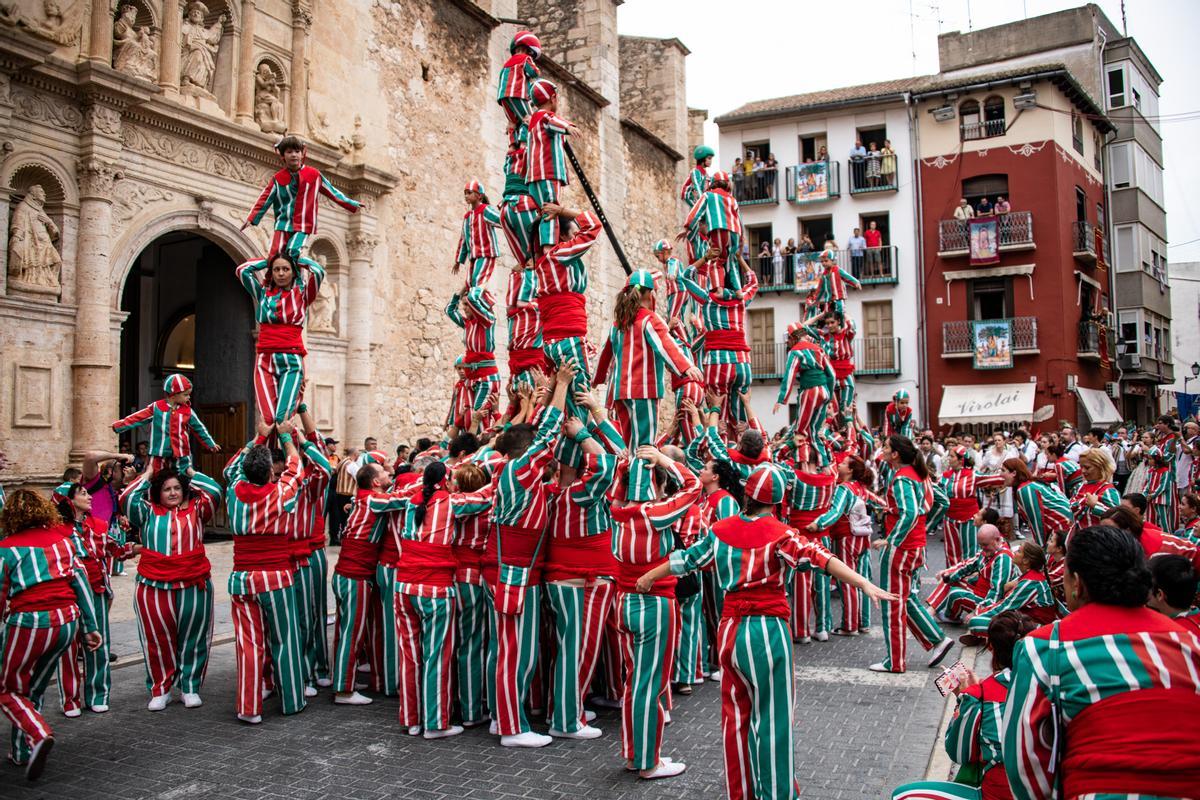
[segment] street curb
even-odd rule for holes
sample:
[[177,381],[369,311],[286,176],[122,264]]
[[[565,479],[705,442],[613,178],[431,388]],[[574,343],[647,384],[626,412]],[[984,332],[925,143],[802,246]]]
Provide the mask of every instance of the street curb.
[[[930,781],[942,781],[949,780],[954,763],[946,752],[944,745],[946,731],[957,707],[957,695],[952,693],[946,697],[943,712],[934,740],[923,780]],[[963,663],[972,665],[972,670],[979,654],[979,647],[970,646],[964,648],[959,658]]]

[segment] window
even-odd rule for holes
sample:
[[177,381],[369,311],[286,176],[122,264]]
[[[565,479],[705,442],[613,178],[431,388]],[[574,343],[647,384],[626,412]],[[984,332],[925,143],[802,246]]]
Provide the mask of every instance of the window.
[[1127,188],[1132,185],[1133,173],[1131,143],[1121,143],[1113,145],[1110,151],[1110,174],[1111,188],[1116,189]]
[[964,141],[981,138],[982,128],[982,116],[980,106],[977,100],[969,99],[961,103],[959,107],[960,125],[960,139]]
[[1103,148],[1101,136],[1097,133],[1093,133],[1094,160],[1094,166],[1097,171],[1103,173],[1102,152]]
[[1072,133],[1072,143],[1075,150],[1081,155],[1084,153],[1083,138],[1083,121],[1081,116],[1076,111],[1072,111],[1071,119]]
[[1136,310],[1123,310],[1118,312],[1119,328],[1119,342],[1123,345],[1131,345],[1136,346],[1140,324],[1140,311]]
[[190,372],[195,369],[195,312],[190,310],[173,321],[162,340],[160,347],[160,366],[167,373],[181,370]]
[[984,101],[983,112],[984,131],[986,136],[1002,136],[1005,132],[1006,128],[1004,99],[999,96],[991,96]]
[[1003,278],[974,279],[968,282],[968,308],[972,320],[1006,319],[1012,316],[1013,305],[1012,284],[1010,279]]
[[800,157],[801,163],[811,163],[817,160],[817,156],[823,148],[827,148],[827,142],[826,135],[823,133],[804,136],[800,136]]
[[776,347],[774,333],[774,309],[752,309],[747,311],[747,328],[750,334],[750,340],[752,363],[752,374],[757,377],[780,375],[783,367],[781,347]]
[[1126,96],[1125,68],[1121,65],[1110,67],[1107,74],[1108,82],[1108,105],[1109,109],[1115,109],[1127,105]]
[[977,207],[980,200],[986,197],[993,205],[999,196],[1004,196],[1010,200],[1008,188],[1008,177],[1005,173],[979,176],[963,180],[962,185],[962,197],[966,198],[971,205]]
[[876,145],[876,149],[882,149],[887,138],[886,126],[879,126],[877,127],[866,127],[857,129],[857,136],[861,139],[863,146],[869,150],[872,142]]
[[1131,89],[1131,93],[1133,100],[1133,104],[1136,109],[1140,112],[1142,111],[1142,104],[1141,93],[1136,89]]
[[1087,216],[1086,212],[1087,206],[1087,198],[1084,190],[1080,187],[1076,185],[1075,190],[1076,221],[1083,222],[1087,222]]
[[1138,243],[1133,224],[1132,225],[1116,226],[1114,230],[1116,269],[1121,272],[1135,271],[1140,268],[1138,254]]
[[[824,247],[824,243],[828,240],[836,240],[831,216],[803,218],[799,219],[801,236],[808,235],[815,250],[819,252]],[[846,237],[850,235],[851,231],[846,231]]]

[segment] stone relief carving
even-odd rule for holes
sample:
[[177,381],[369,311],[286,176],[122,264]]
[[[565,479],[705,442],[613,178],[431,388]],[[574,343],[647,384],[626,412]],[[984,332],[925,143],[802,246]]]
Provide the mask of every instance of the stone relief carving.
[[254,111],[255,119],[262,131],[269,133],[285,133],[287,128],[285,110],[281,98],[283,84],[276,77],[270,65],[266,61],[259,63],[255,76],[255,104]]
[[10,92],[15,115],[30,121],[45,123],[49,125],[78,133],[82,131],[84,119],[82,112],[77,108],[49,95],[35,93],[22,88],[15,88]]
[[215,100],[215,96],[211,93],[217,55],[225,24],[231,20],[226,12],[211,26],[205,27],[204,22],[208,14],[208,7],[198,0],[194,0],[186,5],[184,21],[181,28],[181,59],[180,92]]
[[40,0],[0,0],[0,23],[24,29],[31,33],[61,45],[72,45],[78,42],[81,34],[83,14],[87,5],[86,0]]
[[351,260],[370,260],[373,255],[374,250],[379,243],[379,239],[373,235],[360,232],[350,234],[347,238],[347,245]]
[[124,176],[113,164],[94,157],[79,160],[77,164],[77,178],[81,198],[94,198],[111,200],[115,184]]
[[135,26],[139,8],[135,5],[127,3],[120,7],[113,31],[113,67],[118,70],[137,77],[152,81],[158,80],[158,43],[156,33],[148,26]]
[[8,262],[10,287],[32,292],[57,295],[61,288],[59,277],[62,264],[61,257],[54,243],[59,237],[59,228],[45,212],[46,193],[42,186],[35,184],[30,187],[26,195],[13,210],[10,224]]
[[[335,278],[327,272],[326,277],[321,286],[317,297],[308,310],[308,317],[309,329],[314,332],[337,334],[336,327],[334,323],[334,316],[337,307],[338,289]],[[312,258],[324,268],[327,267],[327,255],[317,254]]]
[[140,125],[126,124],[123,128],[123,141],[125,146],[135,151],[163,159],[182,166],[260,187],[266,184],[275,171],[255,162],[225,153],[164,133]]
[[309,109],[309,135],[314,141],[339,150],[345,154],[351,153],[354,148],[351,138],[333,131],[329,121],[328,112],[316,111],[310,102]]
[[120,112],[112,108],[92,103],[85,106],[81,128],[83,132],[93,132],[105,134],[111,136],[119,136],[122,128]]
[[175,194],[157,187],[146,184],[129,181],[122,181],[114,188],[114,215],[118,221],[124,223],[136,216],[147,206],[153,203],[174,201]]

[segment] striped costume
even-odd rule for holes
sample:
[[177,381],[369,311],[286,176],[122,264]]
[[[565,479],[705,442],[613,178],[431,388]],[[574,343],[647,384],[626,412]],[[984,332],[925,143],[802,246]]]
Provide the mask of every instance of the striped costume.
[[717,581],[726,594],[718,635],[721,668],[722,732],[728,797],[732,800],[766,798],[794,800],[800,794],[794,775],[794,673],[792,648],[788,640],[786,585],[790,571],[808,565],[822,570],[833,555],[825,548],[770,516],[751,518],[740,514],[716,523],[693,547],[670,554],[671,572],[681,574],[713,562]]
[[[1044,800],[1053,796],[1070,800],[1085,798],[1193,798],[1200,781],[1200,663],[1200,640],[1167,617],[1144,607],[1126,608],[1089,603],[1058,622],[1039,628],[1017,643],[1014,653],[1013,678],[1005,706],[1002,748],[1005,767],[1015,800]],[[1054,746],[1064,749],[1057,774],[1052,774]],[[1053,734],[1056,705],[1065,729]]]
[[702,283],[681,276],[679,280],[700,308],[703,327],[703,357],[706,388],[722,396],[722,418],[731,432],[738,423],[746,423],[749,418],[748,410],[744,407],[739,395],[750,390],[752,375],[750,352],[745,330],[746,308],[758,292],[758,282],[752,271],[746,278],[745,287],[735,290],[724,288],[706,289]]
[[324,195],[338,205],[352,213],[356,213],[362,204],[339,192],[315,167],[303,166],[294,173],[287,169],[280,169],[263,190],[246,219],[247,224],[257,226],[267,211],[271,210],[275,216],[275,233],[268,252],[268,258],[285,251],[294,259],[299,259],[306,240],[318,230],[318,201],[320,195]]
[[914,438],[916,425],[911,406],[900,407],[893,401],[887,404],[884,415],[882,436],[886,439],[889,435],[901,435],[910,439]]
[[319,679],[329,679],[330,669],[326,629],[328,564],[325,551],[325,519],[326,497],[332,474],[332,468],[323,449],[323,440],[319,434],[313,432],[301,444],[302,468],[295,512],[292,516],[288,533],[290,552],[293,561],[297,616],[304,663],[303,672],[306,684],[311,686]]
[[[838,484],[826,511],[814,520],[819,530],[828,530],[837,557],[861,575],[870,579],[872,568],[869,545],[873,527],[867,508],[886,509],[885,502],[860,483],[852,481]],[[841,591],[843,610],[841,630],[847,633],[854,633],[870,627],[871,605],[863,591],[843,585]]]
[[[456,683],[460,713],[465,724],[475,724],[483,720],[485,715],[485,688],[487,684],[488,648],[492,618],[491,603],[485,588],[482,573],[482,564],[492,526],[486,513],[455,517],[456,532],[453,546],[456,562]],[[489,483],[475,494],[476,498],[490,507],[494,499],[495,483]],[[492,469],[484,467],[490,475]]]
[[805,307],[813,312],[832,312],[839,319],[844,319],[844,304],[847,284],[862,289],[858,279],[838,266],[832,255],[822,253],[822,269],[817,284],[809,293],[805,301]]
[[502,202],[500,207],[501,229],[520,268],[531,264],[536,254],[535,232],[539,223],[540,213],[538,204],[530,195],[524,178],[527,149],[527,134],[523,134],[519,140],[511,143],[504,162],[505,183]]
[[[522,386],[534,388],[536,372],[548,372],[544,351],[539,311],[537,273],[532,269],[517,268],[509,273],[505,299],[508,340],[507,349],[509,380],[509,390],[513,391]],[[509,409],[514,416],[517,409]]]
[[684,224],[688,238],[703,237],[709,247],[716,248],[720,254],[719,264],[725,268],[724,279],[715,285],[736,290],[741,288],[741,270],[738,259],[743,229],[738,203],[728,191],[722,188],[711,188],[703,192],[692,206]]
[[885,519],[886,544],[880,551],[880,571],[883,589],[900,596],[900,601],[884,601],[882,605],[886,650],[883,666],[894,673],[906,671],[907,630],[911,630],[921,645],[928,651],[945,636],[928,608],[912,590],[914,575],[923,566],[926,538],[925,515],[932,502],[932,493],[926,482],[922,481],[911,466],[904,466],[889,480],[886,497],[890,510]]
[[[565,137],[569,134],[568,121],[547,110],[539,109],[532,113],[528,125],[528,138],[525,177],[529,195],[536,203],[539,210],[548,202],[559,203],[560,188],[570,183],[564,149]],[[553,215],[550,219],[543,219],[538,226],[538,240],[543,248],[552,247],[559,241],[559,220]]]
[[[683,597],[677,589],[676,595],[680,616],[678,635],[674,648],[672,681],[678,684],[698,684],[704,681],[705,643],[703,586],[699,583],[697,592]],[[703,532],[702,521],[702,503],[692,505],[676,523],[673,529],[675,543],[679,549],[690,547],[697,542]]]
[[149,497],[149,482],[142,477],[127,486],[120,500],[126,515],[140,531],[142,547],[135,576],[134,605],[146,673],[146,686],[152,698],[167,695],[176,683],[184,693],[197,694],[205,677],[213,626],[213,593],[210,566],[203,543],[204,526],[211,520],[222,497],[222,490],[215,480],[202,473],[194,473],[190,485],[196,492],[194,497],[171,510],[155,503]]
[[960,618],[975,613],[977,608],[996,605],[1003,596],[1005,584],[1014,577],[1014,564],[1011,552],[1006,544],[1002,544],[992,553],[980,551],[969,560],[952,565],[928,597],[927,602],[940,613],[955,618]]
[[672,576],[656,582],[648,594],[635,592],[636,580],[648,570],[665,562],[674,545],[672,528],[699,496],[700,484],[689,470],[674,463],[666,469],[681,487],[675,495],[661,500],[612,506],[614,529],[612,539],[613,553],[618,562],[616,606],[624,660],[627,670],[622,699],[622,756],[638,770],[653,769],[659,764],[665,708],[663,704],[673,670],[674,649],[679,625],[679,608],[674,596],[676,579]]
[[1149,505],[1146,516],[1164,530],[1170,531],[1175,529],[1176,511],[1176,476],[1174,466],[1169,465],[1149,468],[1147,483],[1144,491]]
[[[324,268],[315,261],[300,258],[298,265],[307,268],[308,276],[302,268],[294,277],[292,285],[286,289],[276,287],[270,277],[269,261],[263,260],[245,262],[237,267],[237,277],[255,302],[255,318],[259,326],[256,348],[254,384],[257,407],[260,416],[269,422],[281,422],[293,417],[301,400],[305,376],[303,358],[307,353],[303,337],[307,308],[316,298],[325,276]],[[262,278],[258,274],[262,269],[267,271]]]
[[853,346],[857,331],[854,320],[846,317],[842,330],[823,337],[829,348],[828,356],[836,377],[836,390],[832,407],[844,414],[855,401],[856,392],[854,354]]
[[[595,372],[596,381],[608,384],[607,405],[614,409],[615,424],[632,452],[641,446],[655,444],[657,439],[658,403],[664,392],[664,366],[679,378],[694,366],[685,351],[678,347],[661,318],[652,310],[640,308],[629,329],[619,329],[614,325],[597,361]],[[653,499],[652,468],[643,459],[634,459],[629,466],[628,499],[639,502]]]
[[1054,486],[1036,481],[1029,481],[1014,488],[1013,496],[1015,509],[1031,531],[1035,542],[1044,548],[1051,532],[1069,530],[1073,522],[1072,510],[1068,498]]
[[496,236],[494,228],[501,225],[501,211],[485,202],[480,202],[464,214],[455,263],[459,265],[467,264],[469,268],[467,282],[472,287],[484,287],[489,282],[493,272],[498,251]]
[[789,349],[784,367],[784,374],[777,397],[778,404],[785,405],[789,403],[791,394],[794,389],[797,395],[797,417],[793,425],[793,430],[805,434],[817,457],[817,463],[823,466],[831,463],[831,458],[820,430],[825,423],[829,404],[835,397],[837,378],[833,367],[820,346],[808,341],[799,341]]
[[681,264],[678,259],[668,258],[664,266],[666,285],[667,316],[669,327],[680,326],[683,340],[687,349],[691,352],[693,361],[698,364],[702,363],[703,347],[703,329],[694,322],[693,317],[699,316],[699,307],[695,299],[687,289],[686,282],[697,282],[697,271],[693,266]]
[[500,72],[497,99],[505,113],[511,134],[514,139],[519,129],[527,129],[532,109],[530,99],[531,84],[539,78],[540,72],[533,59],[528,53],[514,53],[503,65]]
[[254,442],[236,453],[225,469],[227,522],[234,536],[233,566],[227,583],[232,609],[237,667],[237,714],[252,718],[261,715],[263,689],[268,677],[263,673],[269,659],[284,715],[296,713],[305,708],[305,677],[294,584],[294,569],[287,532],[295,514],[300,483],[300,461],[298,455],[289,456],[280,480],[260,485],[251,483],[242,472],[242,461]]
[[1082,484],[1084,479],[1077,463],[1064,457],[1047,463],[1046,468],[1038,473],[1037,479],[1044,482],[1056,483],[1059,492],[1068,497],[1072,497]]
[[[703,569],[701,574],[702,590],[702,598],[705,624],[702,657],[706,672],[714,672],[720,669],[719,662],[720,657],[719,640],[717,634],[723,610],[724,589],[720,585],[716,578],[715,568],[710,565]],[[740,513],[740,507],[734,497],[724,490],[717,489],[702,497],[698,504],[701,509],[702,535],[711,532],[712,527],[721,520],[736,516]]]
[[[823,571],[814,576],[812,569],[803,567],[796,570],[792,594],[791,631],[795,641],[807,641],[813,633],[812,619],[815,615],[817,633],[828,633],[832,627],[831,588],[829,576]],[[788,524],[797,530],[804,530],[808,524],[818,519],[830,509],[835,492],[837,477],[830,469],[822,469],[816,473],[804,471],[794,464],[785,473],[789,490],[786,495],[788,502]],[[830,536],[820,538],[820,543],[827,549],[833,548]]]
[[13,726],[9,758],[21,766],[29,760],[33,746],[54,735],[41,713],[43,695],[53,675],[61,655],[82,628],[84,634],[98,631],[92,605],[93,595],[82,566],[76,558],[68,529],[59,525],[52,529],[27,529],[0,539],[0,620],[4,621],[0,635],[0,712],[10,720]]
[[[681,189],[681,198],[690,210],[704,193],[709,189],[710,179],[706,169],[696,164],[690,172]],[[692,264],[703,257],[707,250],[707,242],[704,236],[698,230],[690,231],[686,237],[688,263]]]
[[[1043,624],[1053,621],[1060,613],[1060,609],[1045,575],[1041,571],[1031,570],[1018,576],[1012,589],[1005,592],[1002,598],[991,604],[980,603],[976,611],[968,622],[969,631],[978,636],[985,636],[990,622],[999,614],[1009,610],[1018,610],[1037,622]],[[1065,608],[1061,610],[1065,614]]]
[[198,438],[206,450],[215,453],[219,448],[198,416],[194,412],[190,403],[172,405],[164,398],[111,424],[115,433],[122,434],[149,425],[150,433],[148,452],[155,470],[165,467],[167,459],[174,458],[177,470],[183,473],[192,466],[191,444],[189,431]]
[[972,559],[977,554],[977,527],[974,520],[980,509],[978,498],[980,490],[987,488],[1003,488],[1003,478],[999,474],[987,476],[978,474],[973,468],[962,467],[958,469],[945,471],[942,475],[941,486],[949,500],[944,538],[946,564],[951,565]]
[[[464,297],[458,294],[452,296],[445,310],[446,314],[458,327],[462,328],[465,351],[462,366],[465,382],[464,390],[471,410],[480,411],[488,404],[494,411],[498,405],[499,387],[499,376],[494,353],[495,349],[494,330],[495,326],[494,301],[491,291],[477,286],[471,288]],[[464,305],[470,309],[470,314],[464,314]]]
[[[690,400],[698,409],[704,406],[704,383],[686,375],[671,374],[671,385],[675,401],[674,408],[679,422],[678,437],[685,446],[702,434],[702,430],[696,427],[690,416],[683,411],[683,400]],[[694,363],[700,363],[703,356],[703,337],[702,333],[689,343],[682,323],[676,322],[669,330],[676,347],[686,353],[690,352]]]
[[[1070,498],[1070,504],[1076,528],[1080,529],[1101,524],[1100,518],[1106,511],[1119,505],[1121,500],[1120,493],[1113,484],[1107,481],[1082,483]],[[1088,495],[1095,495],[1098,501],[1096,505],[1089,507],[1086,501]]]

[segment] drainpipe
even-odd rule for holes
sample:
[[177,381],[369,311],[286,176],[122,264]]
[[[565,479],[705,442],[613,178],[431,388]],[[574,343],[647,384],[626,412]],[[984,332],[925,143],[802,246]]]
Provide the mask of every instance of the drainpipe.
[[[1102,233],[1114,260],[1113,264],[1107,264],[1108,272],[1110,312],[1113,316],[1114,327],[1116,331],[1116,343],[1112,357],[1120,393],[1123,397],[1123,370],[1120,365],[1120,327],[1117,296],[1115,257],[1115,243],[1111,235],[1113,228],[1111,196],[1111,189],[1108,173],[1108,155],[1109,139],[1116,134],[1110,132],[1104,134],[1105,140],[1101,155],[1102,161],[1102,181],[1105,204],[1105,228]],[[1097,26],[1097,32],[1100,38],[1099,56],[1097,65],[1101,99],[1106,97],[1106,77],[1104,61],[1104,53],[1107,43],[1107,35],[1101,26]],[[1124,417],[1124,409],[1119,409]]]
[[926,341],[927,336],[924,287],[924,271],[925,261],[923,245],[923,217],[919,147],[919,135],[915,115],[916,108],[911,92],[904,92],[904,101],[909,120],[910,151],[913,156],[910,163],[913,169],[914,235],[914,250],[916,267],[917,305],[918,313],[916,333],[917,344],[918,386],[921,405],[927,426],[931,429],[935,429],[932,420],[934,416],[930,404],[927,376],[928,375]]

